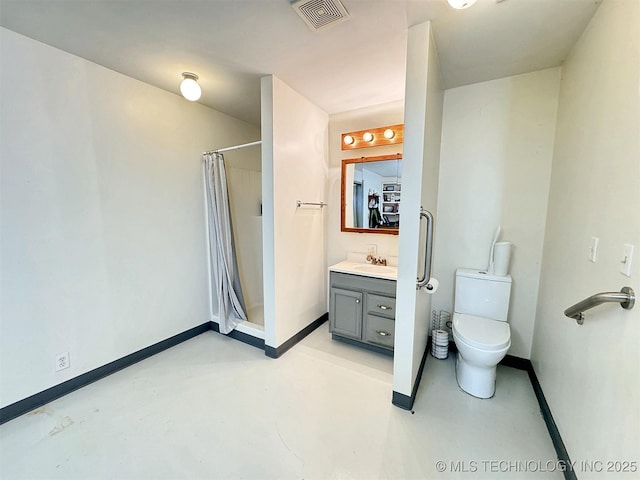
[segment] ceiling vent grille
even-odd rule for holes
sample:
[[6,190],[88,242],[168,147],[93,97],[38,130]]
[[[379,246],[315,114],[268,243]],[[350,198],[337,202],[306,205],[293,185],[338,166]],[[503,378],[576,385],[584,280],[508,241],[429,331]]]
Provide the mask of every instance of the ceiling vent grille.
[[345,7],[341,4],[340,0],[297,0],[290,5],[302,19],[314,32],[344,21],[348,19],[349,15]]

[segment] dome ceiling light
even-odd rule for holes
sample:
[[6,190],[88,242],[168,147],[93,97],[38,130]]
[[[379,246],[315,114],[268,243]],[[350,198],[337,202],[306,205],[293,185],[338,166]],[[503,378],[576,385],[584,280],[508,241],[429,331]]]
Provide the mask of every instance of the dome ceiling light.
[[196,74],[188,72],[182,72],[183,79],[180,85],[180,92],[187,100],[192,101],[197,101],[201,96],[202,91],[197,81],[199,77]]

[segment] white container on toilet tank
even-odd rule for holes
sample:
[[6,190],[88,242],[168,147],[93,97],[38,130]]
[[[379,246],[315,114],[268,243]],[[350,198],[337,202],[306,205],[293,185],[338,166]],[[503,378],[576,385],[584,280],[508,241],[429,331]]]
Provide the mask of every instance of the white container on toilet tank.
[[508,275],[509,271],[510,262],[512,247],[513,244],[510,242],[499,242],[494,245],[494,252],[493,257],[494,261],[493,268],[493,274],[500,276],[504,276]]

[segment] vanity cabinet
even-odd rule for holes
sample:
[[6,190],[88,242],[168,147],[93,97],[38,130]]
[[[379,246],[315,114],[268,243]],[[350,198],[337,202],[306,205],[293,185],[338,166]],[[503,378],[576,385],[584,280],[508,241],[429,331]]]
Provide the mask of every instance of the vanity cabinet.
[[330,271],[330,294],[329,329],[333,336],[357,342],[372,349],[389,353],[393,351],[394,343],[396,301],[395,297],[396,281],[391,280]]

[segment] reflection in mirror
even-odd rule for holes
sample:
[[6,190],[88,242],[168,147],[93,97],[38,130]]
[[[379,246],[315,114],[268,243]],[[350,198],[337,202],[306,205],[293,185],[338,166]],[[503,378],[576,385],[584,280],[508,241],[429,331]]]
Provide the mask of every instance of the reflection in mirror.
[[360,232],[398,234],[400,219],[402,160],[401,154],[387,156],[367,157],[343,160],[342,165],[341,188],[342,204],[341,219],[341,230],[348,232]]

